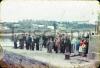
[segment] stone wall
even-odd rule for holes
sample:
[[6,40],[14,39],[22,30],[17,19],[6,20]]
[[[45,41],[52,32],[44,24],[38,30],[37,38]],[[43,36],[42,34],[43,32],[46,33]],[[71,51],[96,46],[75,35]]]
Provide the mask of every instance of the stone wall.
[[4,55],[3,60],[6,64],[8,64],[10,68],[13,68],[11,67],[16,68],[47,68],[52,67],[53,68],[53,67],[46,63],[33,59],[26,57],[25,57],[21,55],[16,54],[11,52],[4,51]]
[[95,55],[95,57],[94,55],[95,59],[100,60],[100,35],[95,35],[97,36],[91,36],[89,40],[89,53],[94,53]]

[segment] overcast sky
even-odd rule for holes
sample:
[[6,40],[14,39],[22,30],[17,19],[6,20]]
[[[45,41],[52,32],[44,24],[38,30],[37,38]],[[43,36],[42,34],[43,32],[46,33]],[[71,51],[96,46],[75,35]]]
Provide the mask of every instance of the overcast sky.
[[1,17],[0,21],[4,21],[11,22],[18,21],[24,19],[42,20],[46,20],[61,21],[88,21],[92,23],[95,23],[92,21],[96,21],[97,19],[97,17],[98,13],[97,15],[98,5],[98,1],[40,1],[24,0],[26,1],[22,0],[5,0],[0,4],[1,8],[0,17]]

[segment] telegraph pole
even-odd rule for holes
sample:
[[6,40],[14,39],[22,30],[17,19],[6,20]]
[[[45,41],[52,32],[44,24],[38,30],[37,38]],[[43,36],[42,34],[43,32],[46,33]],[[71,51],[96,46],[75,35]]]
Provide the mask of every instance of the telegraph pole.
[[[99,8],[98,15],[98,19],[96,28],[97,34],[98,35],[100,35],[100,8]],[[100,1],[99,3],[99,7],[100,7]]]
[[100,35],[100,11],[98,17],[97,28],[97,34]]

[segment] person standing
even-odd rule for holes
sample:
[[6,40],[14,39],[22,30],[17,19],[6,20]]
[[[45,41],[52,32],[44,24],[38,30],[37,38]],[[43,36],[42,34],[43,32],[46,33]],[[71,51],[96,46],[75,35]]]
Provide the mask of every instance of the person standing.
[[26,46],[26,50],[30,49],[28,47],[28,34],[26,34],[26,41],[25,42]]
[[26,36],[27,35],[23,34],[24,46],[26,43]]
[[32,43],[32,47],[31,47],[33,51],[35,46],[34,36],[31,38],[33,38]]
[[69,38],[67,37],[66,36],[64,40],[65,52],[67,53],[71,53],[71,42]]
[[84,43],[84,39],[81,39],[80,42],[79,51],[79,55],[82,56],[82,51],[83,53],[82,46]]
[[77,44],[76,49],[78,53],[79,56],[79,50],[80,42],[80,38],[78,36],[77,40]]
[[43,41],[42,37],[40,37],[39,42],[39,47],[40,51],[42,51]]
[[57,54],[60,49],[60,41],[61,41],[59,37],[58,36],[55,40],[55,51]]
[[52,53],[53,43],[53,42],[52,38],[49,38],[47,44],[47,51],[48,53]]
[[80,55],[84,57],[86,52],[86,48],[85,39],[82,39],[80,42],[80,46],[79,51]]
[[61,38],[61,44],[60,49],[60,53],[65,53],[64,41],[64,33]]
[[36,50],[39,50],[39,36],[37,36],[36,39],[35,43],[36,41]]
[[14,48],[17,49],[17,36],[15,34],[14,39]]
[[84,53],[85,55],[83,56],[87,56],[88,52],[88,48],[89,44],[88,42],[89,42],[86,38],[84,41],[85,46],[86,44]]
[[20,47],[19,45],[20,49],[23,49],[24,47],[24,43],[23,34],[21,34],[20,37],[19,41],[20,45]]
[[32,47],[31,49],[32,43],[32,38],[30,34],[28,37],[28,51],[30,49],[31,51]]
[[43,35],[43,45],[45,49],[46,47],[47,40],[48,40],[46,35]]
[[75,54],[73,55],[77,55],[78,54],[77,49],[77,38],[73,38],[71,42],[71,46],[72,48],[71,51]]

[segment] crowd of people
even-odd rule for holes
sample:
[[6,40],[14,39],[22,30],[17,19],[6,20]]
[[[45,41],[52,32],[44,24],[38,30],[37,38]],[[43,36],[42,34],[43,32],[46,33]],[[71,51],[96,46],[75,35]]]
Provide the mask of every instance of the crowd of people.
[[[86,56],[88,53],[88,49],[89,43],[88,45],[89,42],[87,37],[83,37],[81,38],[79,37],[71,38],[67,35],[63,34],[59,34],[59,32],[56,36],[48,35],[50,36],[44,35],[33,35],[33,36],[29,34],[26,34],[14,35],[14,47],[15,49],[19,48],[22,49],[26,48],[26,50],[34,50],[32,51],[37,50],[38,50],[42,51],[44,47],[45,48],[46,48],[48,53],[53,53],[51,52],[60,53],[71,53],[69,54],[73,53],[75,55],[79,55]],[[18,43],[19,41],[19,45]]]

